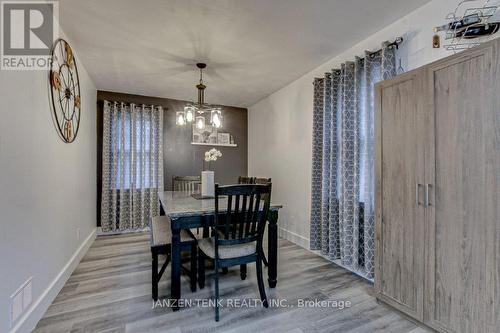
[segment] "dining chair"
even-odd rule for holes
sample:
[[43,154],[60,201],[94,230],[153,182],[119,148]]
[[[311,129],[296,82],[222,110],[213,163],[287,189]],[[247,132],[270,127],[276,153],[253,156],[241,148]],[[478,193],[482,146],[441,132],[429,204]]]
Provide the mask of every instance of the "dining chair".
[[238,184],[254,184],[255,177],[240,176],[238,178]]
[[254,184],[264,184],[271,183],[271,178],[264,178],[254,177]]
[[[201,186],[201,176],[172,176],[172,191],[182,191],[191,194],[195,193],[200,191],[199,187]],[[200,232],[199,228],[197,228],[192,230],[194,234],[195,229],[196,231],[195,235],[199,236]]]
[[[242,271],[242,280],[244,267],[246,277],[246,264],[256,262],[258,288],[263,305],[267,308],[268,304],[263,280],[262,269],[262,244],[265,225],[268,218],[270,204],[272,184],[269,183],[265,185],[245,184],[223,186],[215,185],[215,223],[213,227],[213,237],[203,239],[198,241],[198,274],[200,289],[204,289],[205,279],[205,258],[214,260],[215,284],[215,320],[219,322],[219,309],[218,305],[219,291],[219,268],[229,267],[239,265]],[[227,196],[227,209],[221,205],[221,196]]]
[[172,179],[172,190],[175,191],[182,191],[192,193],[197,192],[201,183],[201,176],[173,176]]
[[[159,282],[167,266],[171,259],[171,241],[172,237],[171,228],[171,221],[169,217],[165,216],[156,216],[151,219],[150,232],[150,241],[152,257],[152,297],[155,302],[158,298],[158,288]],[[190,285],[192,293],[196,291],[197,275],[197,240],[190,230],[181,230],[180,234],[181,242],[181,252],[191,251],[190,264],[190,269],[183,268],[188,271],[190,278]],[[158,272],[158,263],[159,255],[166,255],[166,259],[161,268]]]
[[[244,177],[240,176],[239,178],[239,184],[245,184],[241,182],[240,181],[242,178],[246,178],[250,179],[251,182],[248,184],[264,184],[271,183],[271,178],[248,177]],[[265,266],[268,267],[268,262],[264,252],[263,248],[261,249],[262,253],[262,260]]]

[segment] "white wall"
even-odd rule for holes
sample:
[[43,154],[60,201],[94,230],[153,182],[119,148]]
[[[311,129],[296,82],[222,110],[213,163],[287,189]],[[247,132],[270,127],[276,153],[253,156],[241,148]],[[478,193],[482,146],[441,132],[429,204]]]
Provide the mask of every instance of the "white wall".
[[284,204],[279,220],[281,235],[307,248],[309,247],[309,233],[311,178],[312,140],[313,78],[322,76],[333,68],[337,68],[343,62],[354,59],[356,55],[363,56],[365,50],[374,50],[379,49],[382,41],[391,40],[398,36],[403,36],[404,40],[399,52],[404,70],[410,70],[451,54],[443,49],[432,49],[433,26],[444,24],[444,18],[448,12],[454,9],[459,0],[434,0],[373,35],[259,102],[249,108],[248,117],[249,135],[248,162],[249,175],[272,177],[273,183],[273,201]]
[[[33,277],[33,299],[32,308],[26,311],[26,316],[13,324],[22,323],[18,331],[30,331],[57,293],[71,271],[93,239],[96,223],[96,88],[82,64],[78,61],[82,99],[81,125],[76,142],[67,145],[61,141],[52,122],[49,105],[47,71],[0,71],[0,332],[7,332],[11,329],[10,316],[10,297],[28,277]],[[82,235],[77,239],[77,227]]]

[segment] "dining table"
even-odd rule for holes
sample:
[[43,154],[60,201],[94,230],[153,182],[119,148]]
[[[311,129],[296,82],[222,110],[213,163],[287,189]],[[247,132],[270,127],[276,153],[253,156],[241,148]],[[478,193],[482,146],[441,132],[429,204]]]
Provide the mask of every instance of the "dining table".
[[[164,215],[169,217],[171,221],[171,232],[172,236],[171,245],[171,299],[173,304],[172,309],[175,311],[179,309],[178,300],[181,299],[181,247],[180,230],[185,229],[202,228],[206,230],[215,224],[215,198],[195,198],[190,192],[182,191],[165,191],[159,193],[160,209],[160,215]],[[268,284],[270,288],[275,288],[277,284],[278,233],[277,228],[278,214],[279,210],[282,206],[271,201],[267,223],[268,229],[268,240],[267,244],[268,260]],[[219,214],[227,212],[227,197],[219,197]]]

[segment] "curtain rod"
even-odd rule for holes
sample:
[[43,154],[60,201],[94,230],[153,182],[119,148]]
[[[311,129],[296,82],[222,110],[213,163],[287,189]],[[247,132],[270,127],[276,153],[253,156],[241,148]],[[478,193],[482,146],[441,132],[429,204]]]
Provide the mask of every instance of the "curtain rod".
[[[396,37],[394,41],[386,45],[386,48],[396,47],[396,49],[399,49],[399,45],[404,41],[403,37],[399,37],[401,36],[397,37]],[[368,51],[370,54],[374,54],[379,52],[383,50],[381,49],[377,50],[372,52]]]
[[398,49],[400,44],[404,41],[403,37],[399,36],[397,37],[396,37],[394,41],[391,43],[387,45],[389,46],[394,46]]
[[[385,46],[387,48],[396,47],[396,49],[398,49],[400,44],[402,44],[404,40],[403,37],[399,36],[395,38],[395,39],[393,42],[389,43]],[[373,55],[377,53],[382,51],[382,48],[375,51],[366,51],[371,55]],[[364,57],[359,57],[360,59],[364,59]],[[322,78],[318,78],[316,79],[320,79]],[[313,83],[314,85],[314,81],[313,79]]]
[[123,104],[129,106],[132,104],[141,107],[141,106],[145,108],[160,107],[164,110],[168,110],[168,107],[160,105],[151,104],[139,103],[128,102],[116,101],[103,100],[103,102],[107,102],[111,104]]

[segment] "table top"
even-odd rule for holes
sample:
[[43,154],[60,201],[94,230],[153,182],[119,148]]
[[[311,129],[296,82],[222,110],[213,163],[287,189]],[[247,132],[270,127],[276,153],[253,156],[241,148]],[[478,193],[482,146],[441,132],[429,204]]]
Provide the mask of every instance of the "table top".
[[[183,191],[166,191],[159,193],[159,199],[166,215],[172,218],[205,215],[210,215],[215,213],[215,199],[201,199],[199,200],[192,197],[190,193]],[[219,198],[219,211],[224,212],[227,208],[227,197]],[[283,207],[282,205],[271,203],[270,206],[270,210],[277,210]]]

